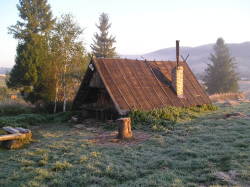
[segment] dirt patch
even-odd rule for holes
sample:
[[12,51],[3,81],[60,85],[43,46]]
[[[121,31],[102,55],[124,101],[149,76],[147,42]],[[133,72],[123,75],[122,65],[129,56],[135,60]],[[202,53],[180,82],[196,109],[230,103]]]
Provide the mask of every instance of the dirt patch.
[[237,185],[237,181],[236,183],[235,179],[237,175],[238,174],[234,171],[231,171],[227,172],[216,172],[215,175],[218,179],[220,179],[229,183],[232,185]]
[[88,139],[89,142],[101,145],[110,146],[131,146],[136,145],[142,143],[150,138],[152,135],[149,134],[142,131],[134,130],[133,133],[133,138],[132,138],[128,140],[121,140],[117,138],[118,132],[116,131],[110,131],[104,132],[93,137]]
[[[152,135],[143,131],[137,130],[132,130],[133,136],[131,139],[127,140],[121,140],[117,138],[118,132],[118,130],[114,130],[110,131],[111,130],[105,130],[100,126],[100,122],[98,122],[94,120],[87,120],[80,124],[78,124],[74,125],[74,129],[66,135],[72,136],[73,135],[80,135],[82,131],[89,132],[90,136],[86,137],[86,141],[92,143],[99,145],[110,146],[131,146],[136,145],[142,143],[150,138]],[[93,137],[91,134],[94,134]]]
[[231,113],[225,114],[224,118],[226,119],[227,118],[248,118],[250,117],[245,114],[241,112],[234,112],[236,113]]
[[229,106],[236,106],[240,104],[240,102],[235,100],[229,100],[225,102],[224,105]]

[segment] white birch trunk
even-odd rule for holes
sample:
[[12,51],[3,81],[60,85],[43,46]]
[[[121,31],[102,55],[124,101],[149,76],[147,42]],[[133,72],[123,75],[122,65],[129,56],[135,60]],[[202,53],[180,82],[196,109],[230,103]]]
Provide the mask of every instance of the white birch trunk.
[[64,65],[63,80],[63,95],[64,99],[63,104],[63,112],[66,112],[66,104],[67,100],[66,87],[66,76],[65,78],[66,70],[66,64]]

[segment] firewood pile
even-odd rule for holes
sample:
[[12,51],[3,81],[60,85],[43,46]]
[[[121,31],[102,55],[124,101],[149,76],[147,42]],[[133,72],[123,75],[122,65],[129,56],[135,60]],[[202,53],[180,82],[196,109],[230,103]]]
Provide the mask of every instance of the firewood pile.
[[2,146],[8,149],[16,149],[20,148],[24,145],[30,143],[32,139],[32,133],[29,129],[25,129],[20,127],[15,127],[15,128],[7,126],[2,128],[6,133],[5,135],[0,135],[0,142]]

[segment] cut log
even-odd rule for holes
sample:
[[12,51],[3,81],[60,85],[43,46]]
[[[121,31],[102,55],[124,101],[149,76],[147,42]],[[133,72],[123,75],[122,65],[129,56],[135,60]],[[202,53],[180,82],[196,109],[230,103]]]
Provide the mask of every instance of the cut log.
[[9,141],[4,141],[2,142],[2,146],[7,149],[17,149],[23,147],[25,145],[22,141],[18,140],[7,140]]
[[27,133],[32,132],[28,129],[26,129],[19,127],[14,128],[19,131],[21,133]]
[[0,137],[0,141],[4,141],[11,140],[20,139],[26,137],[26,135],[25,134],[17,133],[15,134],[1,135]]
[[120,139],[128,139],[132,138],[131,122],[131,119],[129,118],[121,118],[117,120],[118,122],[118,134],[117,138]]
[[20,148],[26,144],[30,143],[30,142],[32,139],[32,133],[30,132],[28,133],[20,134],[22,133],[12,134],[4,135],[0,136],[0,141],[2,141],[2,146],[8,149],[16,149]]
[[22,128],[3,127],[3,131],[4,130],[10,134],[5,135],[1,135],[0,138],[0,142],[2,142],[2,146],[8,149],[16,149],[21,147],[25,144],[30,143],[30,142],[32,139],[32,134],[30,130]]

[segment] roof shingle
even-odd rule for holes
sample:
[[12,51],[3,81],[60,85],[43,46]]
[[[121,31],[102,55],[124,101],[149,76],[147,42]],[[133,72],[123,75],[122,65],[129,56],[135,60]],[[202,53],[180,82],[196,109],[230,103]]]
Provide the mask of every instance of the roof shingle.
[[211,102],[209,98],[199,83],[190,69],[187,63],[183,62],[178,63],[184,67],[184,98],[178,98],[171,84],[172,79],[171,74],[172,70],[176,67],[176,62],[170,61],[147,61],[139,60],[117,59],[111,59],[97,58],[92,61],[103,82],[117,109],[120,114],[123,114],[132,109],[151,110],[157,108],[161,108],[165,106],[172,106],[185,107],[206,104],[210,104]]

